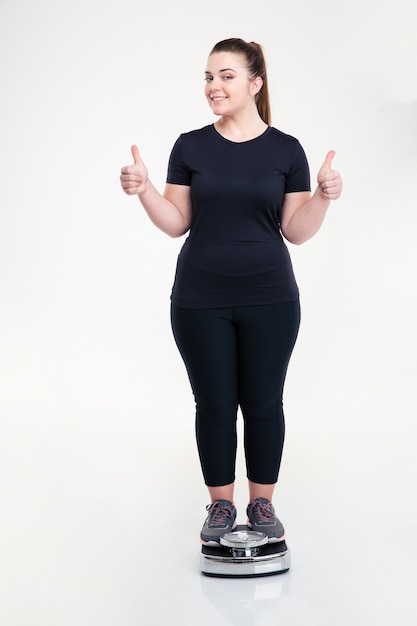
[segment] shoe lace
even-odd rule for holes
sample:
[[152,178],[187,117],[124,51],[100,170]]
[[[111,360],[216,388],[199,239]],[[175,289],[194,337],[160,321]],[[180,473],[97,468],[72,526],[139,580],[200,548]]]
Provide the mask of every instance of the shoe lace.
[[232,508],[223,504],[223,503],[219,501],[207,506],[207,510],[209,511],[210,515],[210,527],[223,527],[226,525],[227,519],[232,517]]
[[272,512],[270,503],[264,503],[259,501],[255,501],[253,505],[253,512],[257,517],[258,523],[262,524],[266,524],[274,521],[274,516]]

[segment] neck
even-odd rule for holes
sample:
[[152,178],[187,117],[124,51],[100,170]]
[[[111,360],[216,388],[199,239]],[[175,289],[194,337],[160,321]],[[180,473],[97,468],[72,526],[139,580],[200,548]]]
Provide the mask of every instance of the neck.
[[246,141],[257,137],[263,133],[267,127],[267,125],[260,117],[258,113],[257,115],[250,118],[243,119],[239,119],[223,116],[214,124],[217,131],[226,138],[232,141]]

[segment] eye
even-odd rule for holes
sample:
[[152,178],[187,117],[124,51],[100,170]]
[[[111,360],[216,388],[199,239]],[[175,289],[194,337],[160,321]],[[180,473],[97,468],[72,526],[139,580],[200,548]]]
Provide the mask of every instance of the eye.
[[222,79],[226,80],[233,79],[233,76],[230,75],[226,75],[222,77],[224,78]]
[[209,76],[206,76],[204,79],[205,82],[209,82],[213,80],[213,77]]

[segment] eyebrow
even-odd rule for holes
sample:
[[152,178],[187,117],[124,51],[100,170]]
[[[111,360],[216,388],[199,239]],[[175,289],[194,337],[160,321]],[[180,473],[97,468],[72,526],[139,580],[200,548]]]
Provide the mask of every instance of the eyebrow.
[[[229,71],[233,71],[231,72],[237,73],[231,68],[226,68],[219,70],[219,73]],[[213,74],[209,71],[205,71],[205,74]]]

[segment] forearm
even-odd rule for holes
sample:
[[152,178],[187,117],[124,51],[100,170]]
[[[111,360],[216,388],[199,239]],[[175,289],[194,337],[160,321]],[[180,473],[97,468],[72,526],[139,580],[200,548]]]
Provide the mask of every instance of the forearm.
[[318,186],[309,200],[295,212],[287,224],[282,225],[281,229],[284,236],[288,241],[296,245],[299,245],[311,239],[319,230],[322,224],[330,203],[330,199],[324,198]]
[[189,224],[187,219],[173,203],[158,192],[148,178],[144,190],[137,194],[140,201],[146,212],[154,225],[164,232],[172,237],[181,237],[189,228]]

